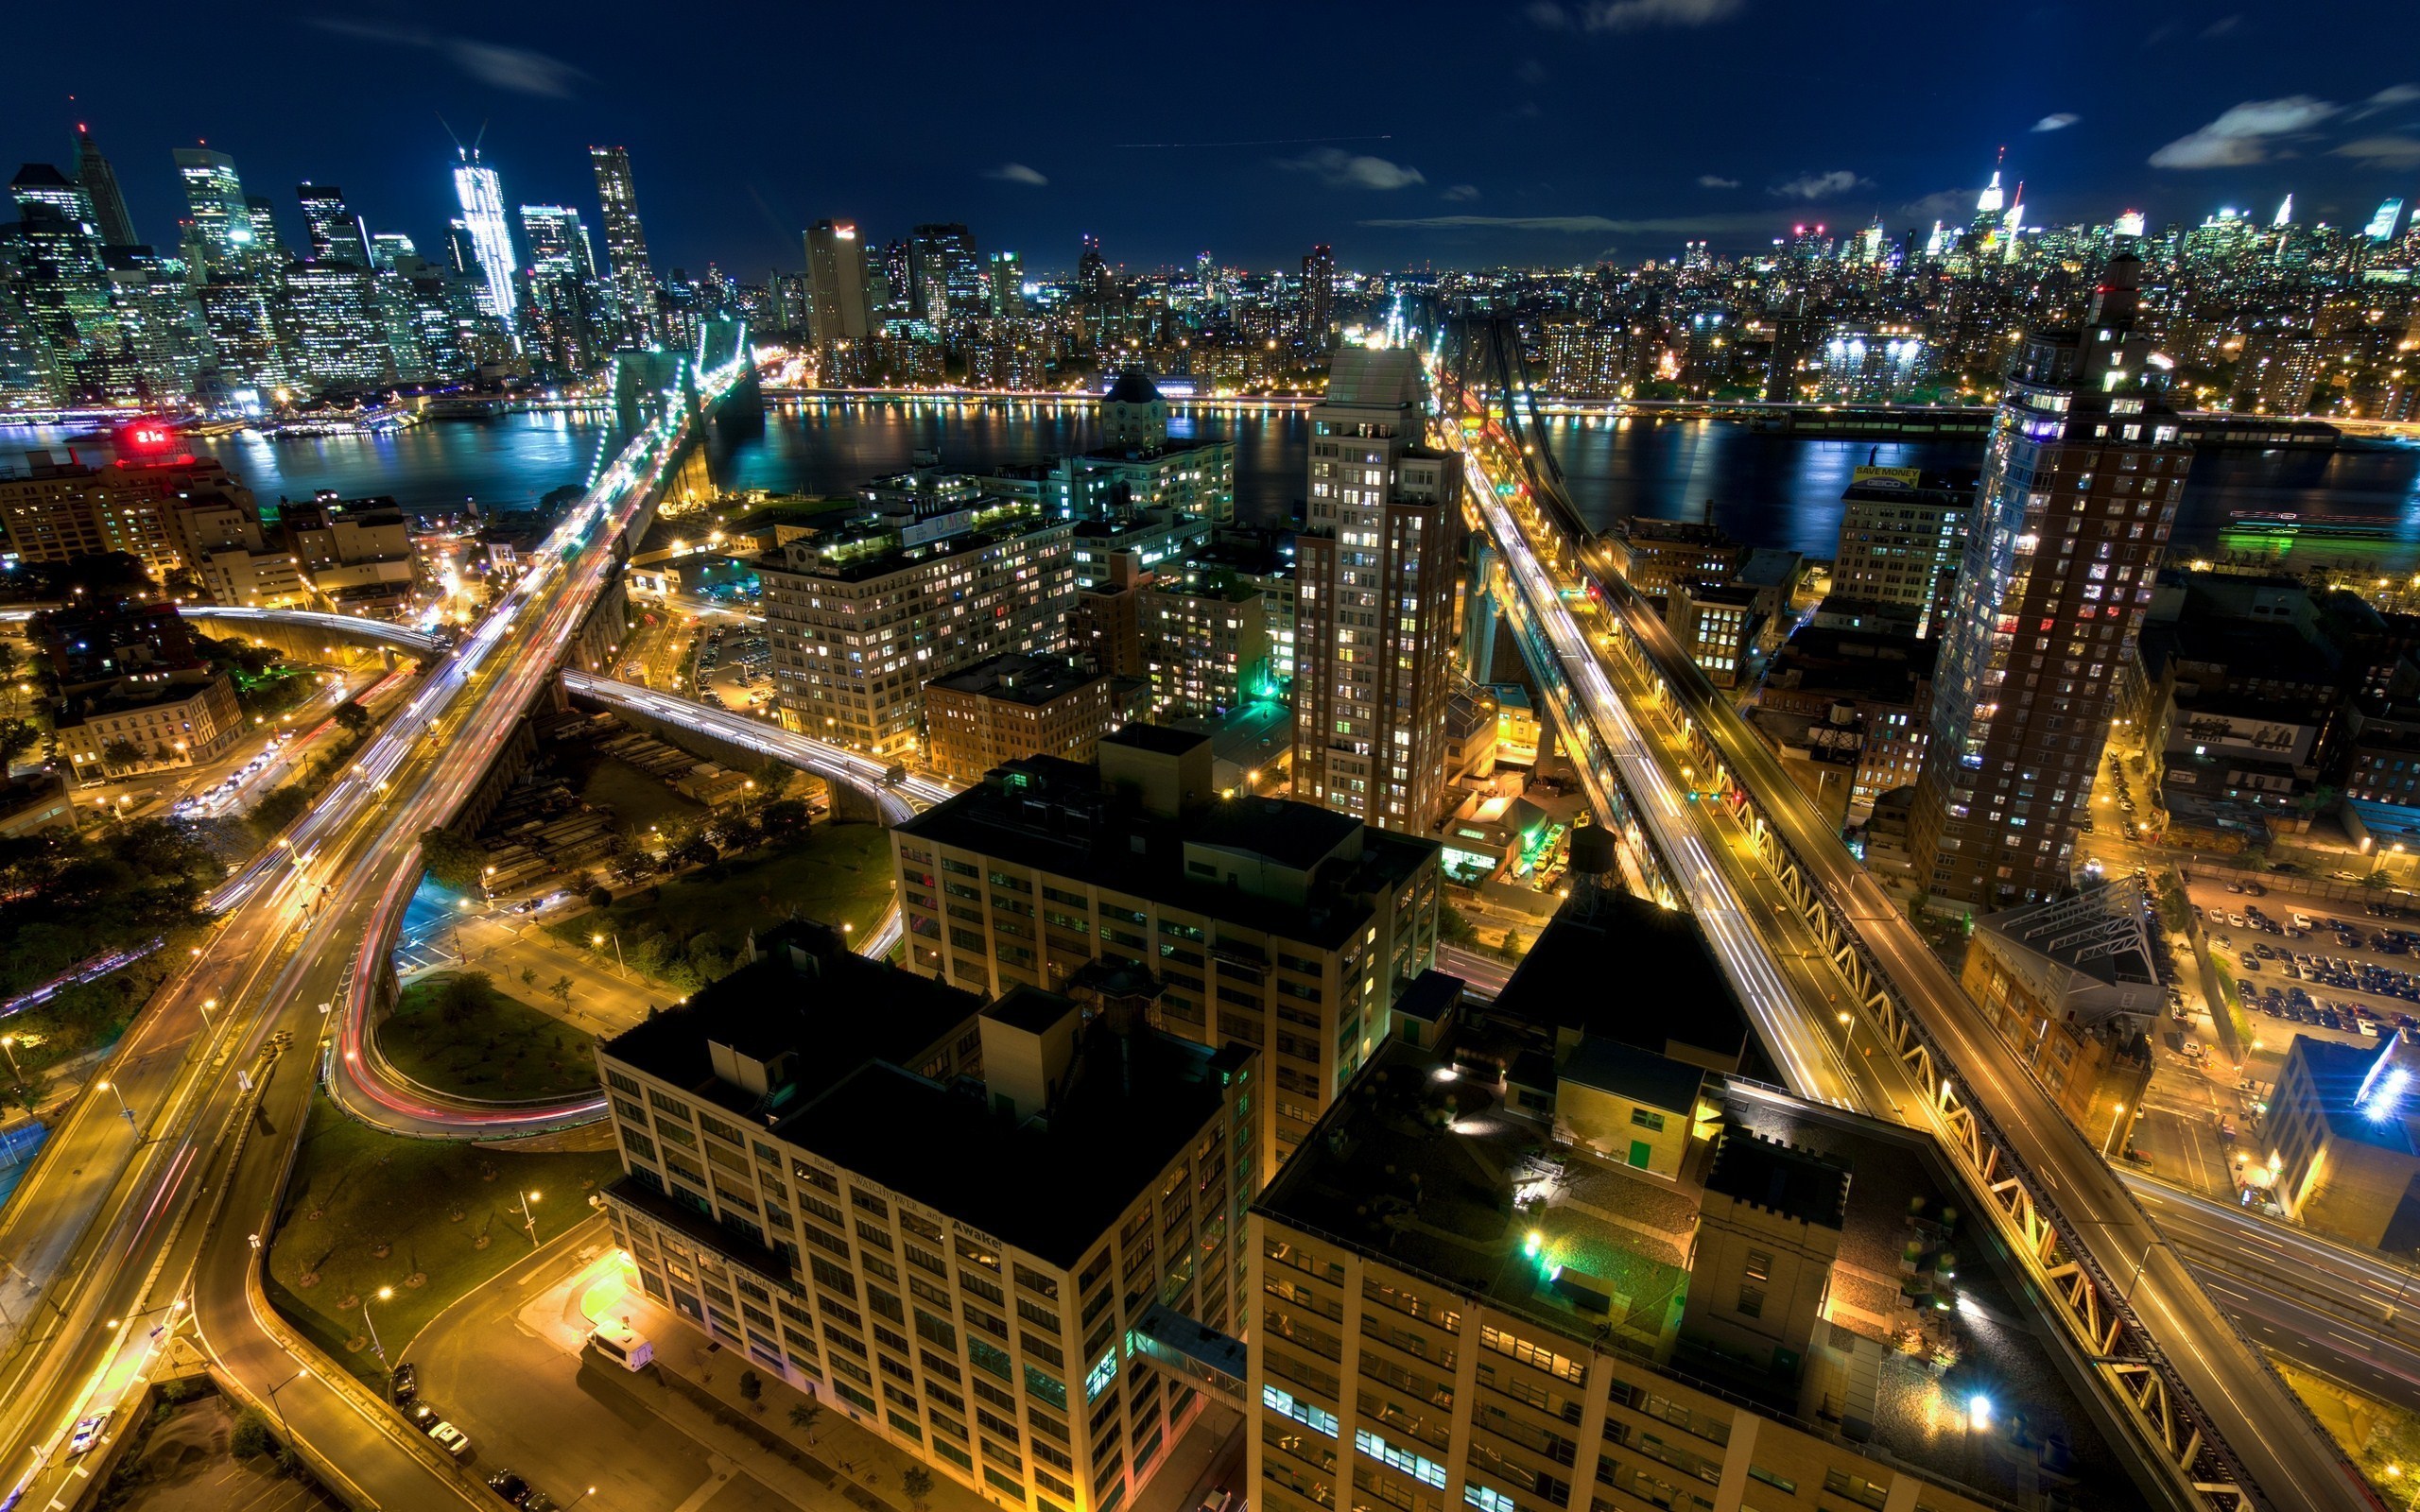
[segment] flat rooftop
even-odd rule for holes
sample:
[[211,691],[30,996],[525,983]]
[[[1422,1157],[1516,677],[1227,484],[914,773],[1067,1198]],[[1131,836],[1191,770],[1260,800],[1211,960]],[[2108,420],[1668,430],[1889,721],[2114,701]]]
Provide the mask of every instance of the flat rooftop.
[[1072,1268],[1171,1161],[1184,1153],[1223,1105],[1225,1076],[1236,1057],[1150,1031],[1136,1034],[1121,1047],[1097,1022],[1048,1119],[1012,1123],[979,1099],[884,1062],[860,1065],[817,1100],[774,1126],[779,1136],[1062,1268]]
[[1731,985],[1693,918],[1625,892],[1605,891],[1591,902],[1576,895],[1541,933],[1496,998],[1495,1011],[1547,1026],[1581,1031],[1668,1056],[1683,1045],[1735,1064],[1750,1051],[1750,1025]]
[[1101,679],[1106,675],[1083,671],[1058,658],[1012,652],[997,656],[927,683],[952,692],[1039,708]]

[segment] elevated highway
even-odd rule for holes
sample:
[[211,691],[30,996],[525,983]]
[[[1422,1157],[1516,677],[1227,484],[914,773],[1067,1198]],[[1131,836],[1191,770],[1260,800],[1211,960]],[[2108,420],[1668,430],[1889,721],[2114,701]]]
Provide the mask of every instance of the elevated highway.
[[[1799,995],[1770,1012],[1751,1004],[1760,1027],[1787,1019],[1775,1052],[1796,1091],[1825,1098],[1828,1089],[1806,1076],[1816,1041],[1837,1040],[1837,1014],[1848,1011],[1890,1053],[1858,1062],[1867,1105],[1936,1133],[2064,1327],[2070,1358],[2129,1425],[2152,1479],[2180,1506],[2375,1507],[2375,1495],[2195,1279],[2124,1186],[1973,1010],[1954,979],[1722,698],[1710,686],[1580,525],[1536,445],[1518,434],[1519,387],[1507,377],[1498,390],[1515,397],[1501,416],[1467,390],[1443,429],[1468,458],[1469,511],[1502,559],[1508,582],[1550,636],[1554,656],[1531,659],[1534,673],[1581,712],[1603,747],[1637,758],[1622,768],[1634,809],[1672,821],[1655,849],[1681,870],[1690,901],[1776,888],[1786,903],[1739,917],[1740,950],[1776,963],[1794,957],[1824,962],[1826,996]],[[1719,801],[1668,801],[1683,766],[1690,788]],[[1734,922],[1717,917],[1706,927],[1718,942],[1730,936]],[[1651,713],[1663,738],[1647,738],[1639,721]]]

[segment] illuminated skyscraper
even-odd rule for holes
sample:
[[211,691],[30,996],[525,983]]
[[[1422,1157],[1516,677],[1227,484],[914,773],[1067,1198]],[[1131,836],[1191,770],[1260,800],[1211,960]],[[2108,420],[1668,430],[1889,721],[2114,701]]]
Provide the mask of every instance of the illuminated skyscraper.
[[312,262],[369,266],[371,261],[366,228],[348,207],[340,187],[304,183],[296,190],[305,217]]
[[1334,357],[1325,397],[1312,412],[1306,527],[1298,538],[1294,797],[1385,828],[1425,833],[1442,808],[1445,776],[1446,713],[1451,686],[1455,582],[1462,531],[1461,457],[1425,445],[1428,395],[1418,354],[1410,350],[1347,347]]
[[194,236],[206,271],[213,276],[234,276],[250,270],[255,231],[250,206],[232,156],[207,148],[178,148],[173,155],[191,214]]
[[2029,333],[2013,362],[1987,451],[1934,695],[1932,728],[1912,820],[1914,851],[1933,905],[1986,911],[2053,896],[2068,887],[2076,820],[2085,811],[2110,722],[2120,668],[2132,658],[2160,555],[2173,526],[2191,457],[2136,319],[2140,261],[2123,253],[2108,264],[2082,328]]
[[911,311],[916,318],[929,321],[939,333],[952,314],[969,316],[978,313],[988,301],[971,234],[962,223],[930,223],[916,226],[911,234],[909,260]]
[[1325,346],[1334,316],[1335,263],[1331,248],[1324,243],[1314,247],[1302,263],[1301,311],[1304,339],[1314,346]]
[[482,307],[510,330],[515,326],[518,305],[515,274],[517,266],[496,171],[479,162],[475,148],[463,148],[454,177],[458,201],[463,212],[462,221],[477,262],[476,271],[483,288]]
[[644,344],[660,335],[657,292],[643,228],[635,204],[634,183],[627,149],[620,147],[591,146],[590,152],[602,212],[602,230],[614,293],[626,329],[623,334],[625,340]]
[[89,232],[97,235],[96,216],[87,193],[78,184],[50,163],[25,163],[10,182],[10,195],[21,215],[34,204],[46,205]]
[[987,260],[991,312],[994,317],[1005,319],[1021,315],[1024,309],[1021,256],[1013,250],[991,253]]
[[863,343],[868,334],[866,260],[856,225],[828,219],[817,222],[805,233],[810,330],[814,341],[828,349],[839,342]]
[[2390,198],[2382,202],[2365,229],[2365,234],[2374,243],[2383,244],[2394,239],[2396,225],[2405,202],[2399,198]]
[[294,264],[284,274],[284,310],[297,378],[320,390],[369,388],[395,381],[395,365],[371,271],[356,256],[352,262],[339,257]]
[[606,328],[611,324],[604,286],[598,277],[590,240],[578,210],[569,207],[526,205],[519,209],[529,264],[527,273],[529,306],[524,324],[532,341],[550,362],[566,372],[582,371],[601,361],[610,345]]
[[93,207],[95,227],[104,245],[113,247],[140,245],[112,167],[88,130],[79,124],[77,180]]

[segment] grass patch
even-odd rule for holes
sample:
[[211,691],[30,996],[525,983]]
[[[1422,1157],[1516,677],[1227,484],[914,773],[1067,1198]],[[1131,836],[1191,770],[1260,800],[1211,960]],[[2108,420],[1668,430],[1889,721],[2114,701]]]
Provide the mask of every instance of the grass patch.
[[588,803],[611,808],[617,830],[644,834],[648,828],[673,819],[693,819],[706,813],[705,806],[681,795],[660,782],[615,760],[605,757],[596,761],[579,788],[579,797]]
[[[268,1255],[270,1295],[293,1322],[367,1380],[384,1379],[364,1330],[361,1302],[369,1297],[378,1334],[390,1359],[443,1308],[530,1252],[515,1194],[533,1190],[543,1194],[533,1209],[542,1240],[588,1214],[584,1197],[619,1172],[614,1153],[516,1154],[453,1141],[422,1141],[381,1133],[352,1121],[320,1094],[313,1101],[297,1164]],[[390,1299],[376,1299],[381,1287],[393,1288]]]
[[404,989],[396,1012],[376,1027],[377,1042],[390,1062],[410,1077],[439,1091],[483,1099],[508,1101],[551,1098],[594,1090],[597,1075],[584,1035],[499,989],[485,971],[442,971],[421,978]]
[[2216,1010],[2224,1013],[2235,1033],[2238,1045],[2248,1048],[2257,1037],[2252,1025],[2247,1009],[2243,1006],[2235,975],[2225,956],[2214,947],[2206,954],[2220,988],[2220,999]]
[[[2270,1362],[2373,1486],[2399,1498],[2402,1480],[2408,1478],[2411,1466],[2420,1459],[2420,1416],[2343,1386],[2332,1380],[2297,1366],[2270,1350]],[[2403,1477],[2388,1475],[2389,1465],[2403,1469]]]
[[882,826],[861,823],[817,824],[804,839],[760,850],[626,897],[608,909],[557,921],[548,927],[565,942],[586,951],[595,933],[618,934],[630,966],[660,977],[655,964],[691,958],[693,943],[703,936],[725,954],[737,948],[746,936],[794,916],[869,932],[889,909],[892,897],[890,841]]

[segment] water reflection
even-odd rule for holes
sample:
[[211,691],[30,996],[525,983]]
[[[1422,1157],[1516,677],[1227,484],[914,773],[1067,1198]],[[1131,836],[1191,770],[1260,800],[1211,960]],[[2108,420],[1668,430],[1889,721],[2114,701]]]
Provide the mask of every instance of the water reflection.
[[[1658,421],[1574,417],[1550,421],[1549,436],[1583,517],[1601,527],[1632,513],[1666,518],[1700,517],[1706,510],[1737,539],[1829,557],[1836,544],[1841,493],[1860,463],[1971,472],[1980,462],[1979,441],[1879,442],[1794,438],[1706,421]],[[456,509],[467,495],[493,507],[524,507],[556,486],[583,479],[607,431],[594,417],[544,414],[432,423],[387,435],[269,440],[245,435],[202,442],[267,501],[332,488],[349,496],[386,493],[424,513]],[[873,476],[908,468],[919,450],[938,452],[944,466],[971,471],[1038,461],[1092,444],[1096,431],[1092,407],[1046,403],[811,403],[775,405],[760,432],[712,440],[716,476],[730,486],[838,496]],[[2420,553],[2420,447],[2397,446],[2323,453],[2206,451],[2194,463],[2176,541],[2194,550],[2212,550],[2232,510],[2294,511],[2306,517],[2398,517],[2402,528],[2372,549],[2394,556]],[[1178,411],[1178,421],[1195,435],[1236,442],[1237,518],[1250,523],[1281,524],[1301,505],[1309,427],[1301,409]],[[61,432],[0,426],[0,455],[66,442]]]

